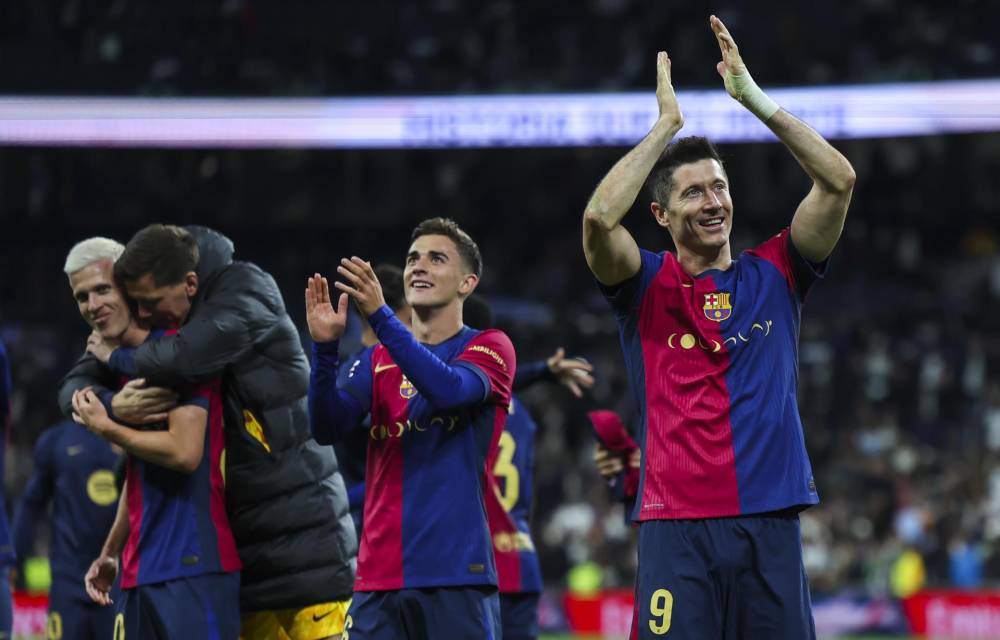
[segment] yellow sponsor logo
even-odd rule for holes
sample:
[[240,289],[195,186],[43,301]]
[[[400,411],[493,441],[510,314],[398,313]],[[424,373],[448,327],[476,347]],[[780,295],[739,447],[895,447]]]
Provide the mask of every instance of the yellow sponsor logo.
[[118,499],[118,491],[116,486],[114,474],[110,470],[102,469],[94,472],[88,478],[86,487],[88,496],[94,503],[100,506],[108,506],[115,503]]
[[495,351],[483,345],[474,345],[469,348],[470,351],[485,353],[500,365],[505,372],[508,368],[503,358]]
[[418,421],[413,420],[397,421],[390,424],[373,424],[369,430],[370,439],[378,441],[397,438],[401,438],[406,434],[412,432],[425,432],[429,427],[443,428],[447,431],[453,431],[459,422],[458,416],[450,416],[444,417],[436,416],[427,423],[422,424]]
[[494,546],[499,552],[528,551],[535,551],[531,538],[527,533],[519,532],[514,533],[500,532],[494,535],[493,540]]
[[702,350],[714,353],[720,352],[724,346],[730,348],[737,346],[740,342],[745,343],[749,342],[756,332],[762,337],[768,337],[774,324],[770,319],[763,322],[753,322],[749,328],[738,331],[736,335],[721,341],[714,339],[704,339],[691,333],[671,333],[667,339],[667,346],[671,349],[678,349],[689,350],[697,346]]

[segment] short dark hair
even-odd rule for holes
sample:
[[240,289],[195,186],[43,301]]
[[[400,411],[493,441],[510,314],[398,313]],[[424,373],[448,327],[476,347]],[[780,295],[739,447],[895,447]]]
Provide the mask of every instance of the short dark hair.
[[478,278],[482,275],[483,263],[480,251],[474,240],[451,219],[440,217],[425,220],[418,224],[411,234],[411,243],[421,236],[430,235],[441,235],[449,237],[455,244],[460,255],[472,271]]
[[673,175],[676,168],[682,165],[696,162],[706,159],[713,159],[723,166],[723,162],[714,144],[705,137],[697,136],[691,136],[678,139],[666,147],[647,178],[646,185],[653,200],[665,206],[669,200],[669,195],[673,185]]
[[384,298],[387,305],[395,312],[397,312],[406,306],[405,293],[403,279],[403,271],[399,267],[389,264],[379,264],[374,269],[375,274],[381,286]]
[[490,305],[483,296],[476,294],[472,294],[465,299],[462,307],[464,324],[474,329],[483,330],[493,328],[494,322],[494,316]]
[[199,252],[197,242],[189,232],[175,225],[151,224],[136,233],[127,244],[123,253],[115,263],[114,270],[116,280],[121,283],[137,280],[151,273],[156,287],[179,284],[184,281],[186,274],[196,269],[199,259]]

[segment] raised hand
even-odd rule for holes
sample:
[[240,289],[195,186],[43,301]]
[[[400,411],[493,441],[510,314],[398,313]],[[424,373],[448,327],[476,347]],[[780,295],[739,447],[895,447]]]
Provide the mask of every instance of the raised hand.
[[679,128],[683,125],[683,116],[680,110],[672,84],[671,73],[671,62],[666,52],[660,51],[657,55],[657,87],[656,94],[659,107],[659,119]]
[[592,375],[593,365],[580,358],[565,358],[564,348],[559,347],[555,353],[545,361],[549,370],[559,383],[568,388],[575,397],[582,398],[583,390],[592,388],[594,384],[594,379]]
[[86,351],[90,353],[103,363],[107,364],[113,351],[120,345],[117,341],[105,338],[95,330],[88,337],[86,347]]
[[594,462],[599,474],[604,478],[609,480],[619,473],[623,471],[625,467],[621,454],[613,453],[598,442],[595,445],[593,456]]
[[716,65],[718,73],[724,80],[726,90],[732,97],[742,101],[742,97],[739,87],[735,86],[731,76],[742,76],[748,73],[747,67],[743,61],[736,44],[730,33],[720,19],[713,15],[710,18],[710,25],[718,42],[723,59]]
[[308,279],[305,294],[306,317],[310,335],[315,342],[329,342],[340,339],[346,329],[347,315],[347,295],[343,294],[339,297],[337,307],[332,306],[328,282],[326,278],[317,273]]
[[335,287],[352,298],[366,318],[385,305],[384,298],[380,284],[370,263],[357,257],[353,257],[349,259],[343,258],[337,271],[348,283],[335,282]]
[[110,592],[118,572],[118,560],[112,557],[102,556],[93,561],[85,576],[85,589],[90,598],[98,605],[106,606],[114,603],[110,597]]

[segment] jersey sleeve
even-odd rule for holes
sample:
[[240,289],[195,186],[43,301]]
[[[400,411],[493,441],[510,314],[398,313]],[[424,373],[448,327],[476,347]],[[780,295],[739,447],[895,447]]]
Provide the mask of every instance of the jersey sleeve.
[[804,301],[814,283],[825,276],[829,259],[819,263],[814,263],[801,256],[791,237],[790,228],[786,227],[776,235],[753,249],[747,251],[748,254],[758,256],[770,263],[780,272],[788,285],[796,294],[800,302]]
[[482,332],[471,339],[463,351],[454,361],[456,365],[468,368],[481,377],[488,391],[488,400],[505,407],[510,404],[514,377],[516,368],[516,358],[513,346],[508,336],[499,330],[491,329]]
[[640,249],[641,262],[639,271],[629,279],[615,285],[608,286],[598,281],[598,285],[602,293],[610,304],[617,317],[622,318],[630,316],[639,308],[644,294],[649,284],[659,271],[663,263],[663,255]]
[[213,396],[217,396],[221,397],[221,386],[218,379],[210,382],[195,384],[190,383],[181,385],[176,388],[179,396],[177,406],[197,406],[209,411]]
[[345,361],[339,368],[337,379],[337,387],[345,391],[357,400],[366,411],[371,408],[373,383],[372,360],[375,346],[367,348]]
[[43,518],[48,504],[52,497],[55,484],[54,478],[53,459],[56,439],[54,435],[58,428],[51,428],[42,434],[36,443],[34,451],[34,468],[15,510],[12,528],[12,538],[15,554],[21,561],[31,555],[33,550],[37,523]]

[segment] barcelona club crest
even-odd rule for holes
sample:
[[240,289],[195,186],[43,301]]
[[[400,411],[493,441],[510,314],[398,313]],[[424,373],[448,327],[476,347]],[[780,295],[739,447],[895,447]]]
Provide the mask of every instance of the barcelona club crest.
[[411,382],[404,376],[400,385],[399,390],[400,396],[406,399],[409,399],[416,395],[417,391]]
[[714,292],[716,293],[705,294],[704,314],[710,320],[721,322],[729,318],[732,312],[732,307],[730,303],[730,293],[726,292]]

